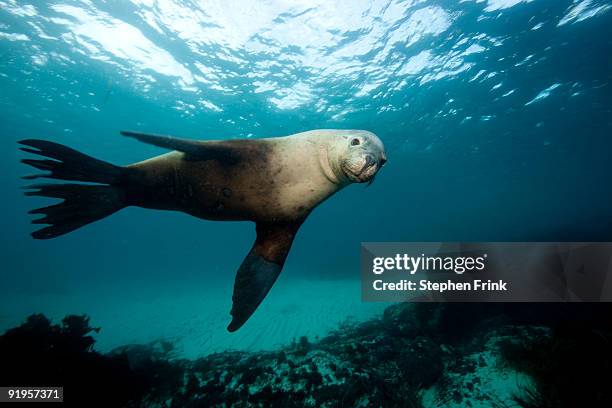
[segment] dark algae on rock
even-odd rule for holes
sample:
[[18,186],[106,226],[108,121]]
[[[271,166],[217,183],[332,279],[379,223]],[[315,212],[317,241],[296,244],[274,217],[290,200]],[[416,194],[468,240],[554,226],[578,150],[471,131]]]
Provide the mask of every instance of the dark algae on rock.
[[[0,337],[0,385],[5,386],[64,386],[64,405],[73,406],[104,406],[109,407],[138,406],[138,401],[144,401],[147,395],[153,395],[157,398],[165,397],[167,392],[174,392],[182,378],[183,365],[169,362],[167,354],[155,351],[152,346],[126,346],[122,352],[102,354],[93,350],[94,340],[91,334],[101,329],[89,326],[89,317],[73,315],[66,316],[60,324],[54,324],[42,314],[33,314],[20,326],[9,330]],[[136,359],[132,357],[140,350],[142,355]]]
[[299,338],[279,350],[258,352],[227,351],[192,360],[181,359],[168,341],[159,341],[144,345],[125,345],[105,354],[95,351],[93,334],[100,329],[91,327],[87,316],[68,316],[56,325],[42,315],[32,315],[20,326],[9,330],[0,337],[0,357],[3,363],[0,378],[2,385],[64,385],[65,405],[72,406],[142,407],[508,407],[610,407],[612,391],[606,384],[612,360],[609,344],[612,330],[610,307],[603,304],[546,305],[462,304],[398,304],[388,307],[381,317],[358,324],[348,322],[322,339]]

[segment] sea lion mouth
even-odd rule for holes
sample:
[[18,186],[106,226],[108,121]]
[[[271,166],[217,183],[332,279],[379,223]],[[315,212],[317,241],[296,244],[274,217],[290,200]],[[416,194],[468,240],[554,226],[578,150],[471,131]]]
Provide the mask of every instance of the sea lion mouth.
[[379,168],[378,164],[374,157],[369,154],[361,158],[360,163],[356,163],[348,160],[344,162],[342,167],[345,174],[352,182],[360,183],[364,183],[372,180],[376,174]]

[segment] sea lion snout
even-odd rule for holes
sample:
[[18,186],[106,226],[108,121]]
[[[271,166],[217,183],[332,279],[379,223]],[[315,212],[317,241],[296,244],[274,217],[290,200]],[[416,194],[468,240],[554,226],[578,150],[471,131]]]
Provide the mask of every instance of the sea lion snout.
[[387,161],[387,160],[386,156],[382,155],[381,157],[376,157],[373,155],[369,154],[365,156],[366,164],[366,165],[364,169],[370,166],[377,166],[377,170],[383,167]]
[[375,160],[373,155],[369,154],[368,153],[365,157],[365,167],[368,167],[374,164],[376,164],[377,161]]
[[368,182],[372,180],[380,168],[379,164],[380,160],[375,159],[373,155],[365,155],[365,165],[360,174],[360,182]]

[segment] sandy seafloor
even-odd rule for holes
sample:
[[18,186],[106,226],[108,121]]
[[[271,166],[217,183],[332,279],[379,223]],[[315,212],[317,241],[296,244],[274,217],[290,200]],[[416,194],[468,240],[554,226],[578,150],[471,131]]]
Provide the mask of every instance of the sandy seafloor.
[[345,321],[363,321],[380,314],[388,304],[361,302],[360,280],[339,280],[331,281],[299,279],[281,276],[265,300],[247,324],[235,333],[227,332],[226,327],[230,321],[232,287],[230,281],[224,286],[208,284],[204,281],[185,280],[169,282],[152,281],[132,282],[121,286],[116,283],[102,284],[97,283],[67,290],[61,293],[30,293],[16,292],[0,299],[0,332],[20,324],[32,313],[43,313],[57,323],[67,314],[87,314],[91,319],[91,326],[102,328],[96,337],[95,349],[105,352],[126,344],[148,343],[159,339],[170,340],[175,344],[178,357],[195,358],[216,352],[231,350],[271,350],[304,336],[314,340],[325,335]]
[[[225,280],[222,285],[195,279],[134,281],[122,285],[112,282],[105,284],[97,283],[50,293],[32,293],[16,292],[0,299],[0,333],[21,324],[29,314],[42,312],[57,324],[66,314],[87,314],[91,319],[91,326],[102,328],[95,336],[95,349],[104,352],[129,344],[144,344],[163,339],[175,344],[175,357],[194,359],[218,352],[233,350],[253,351],[278,349],[305,335],[313,341],[346,323],[358,323],[380,315],[391,303],[362,302],[360,280],[311,280],[281,275],[270,293],[248,323],[235,333],[226,332],[226,327],[230,320],[232,282]],[[446,367],[446,380],[453,382],[450,395],[440,394],[441,381],[421,390],[422,405],[429,408],[470,406],[476,408],[485,408],[497,403],[501,407],[534,383],[529,376],[513,369],[501,358],[497,344],[506,336],[492,330],[481,332],[484,344],[461,355],[450,358],[458,361],[452,368]],[[444,355],[456,353],[450,345],[441,345]],[[470,371],[464,371],[466,366],[475,367]]]

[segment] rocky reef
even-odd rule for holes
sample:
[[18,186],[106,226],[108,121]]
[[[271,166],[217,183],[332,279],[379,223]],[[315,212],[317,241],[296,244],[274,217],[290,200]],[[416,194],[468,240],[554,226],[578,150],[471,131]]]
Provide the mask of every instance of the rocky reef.
[[428,304],[396,304],[387,308],[381,317],[358,324],[346,323],[322,339],[300,338],[274,352],[244,352],[230,351],[214,354],[195,360],[187,360],[176,357],[171,343],[160,341],[145,345],[126,345],[104,355],[94,350],[93,328],[86,316],[68,316],[59,324],[52,324],[44,315],[31,315],[24,324],[0,335],[0,385],[64,385],[66,405],[129,407],[373,407],[541,407],[612,406],[612,390],[607,386],[608,372],[612,364],[612,306],[601,304]]

